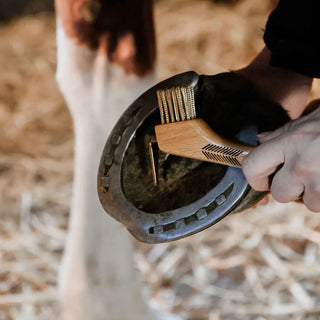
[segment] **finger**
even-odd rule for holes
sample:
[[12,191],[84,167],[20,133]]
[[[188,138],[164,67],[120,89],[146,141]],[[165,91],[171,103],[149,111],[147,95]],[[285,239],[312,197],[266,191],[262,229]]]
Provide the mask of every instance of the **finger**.
[[289,170],[288,166],[284,165],[274,176],[271,185],[271,194],[275,200],[281,203],[285,203],[293,201],[299,199],[305,188],[304,184],[298,176],[292,174],[291,170]]
[[269,176],[274,173],[277,169],[284,161],[284,154],[278,139],[276,139],[265,143],[259,146],[251,152],[244,159],[242,166],[243,171],[247,179],[249,184],[256,190],[261,191],[269,190]]
[[[310,211],[315,212],[320,212],[320,183],[318,182],[316,183],[315,183],[307,185],[304,193],[303,200],[305,205]],[[320,180],[320,176],[318,180],[319,182]]]

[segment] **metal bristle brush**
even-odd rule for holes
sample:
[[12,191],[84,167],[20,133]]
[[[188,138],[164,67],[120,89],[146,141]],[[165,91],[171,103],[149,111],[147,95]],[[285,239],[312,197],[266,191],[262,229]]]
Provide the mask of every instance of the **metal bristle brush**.
[[158,102],[162,124],[155,126],[156,137],[159,148],[163,152],[179,156],[191,158],[236,167],[240,167],[244,158],[254,147],[228,140],[215,133],[211,127],[202,119],[196,119],[196,110],[194,92],[192,85],[185,87],[176,87],[157,91]]
[[176,87],[168,89],[162,90],[157,90],[157,96],[161,119],[162,124],[180,121],[195,119],[196,117],[196,113],[193,87],[189,86],[190,87]]

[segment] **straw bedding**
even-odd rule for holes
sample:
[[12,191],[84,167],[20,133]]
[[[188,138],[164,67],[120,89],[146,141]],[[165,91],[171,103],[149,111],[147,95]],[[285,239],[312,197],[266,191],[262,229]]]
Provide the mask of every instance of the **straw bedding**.
[[[71,192],[73,145],[72,123],[62,97],[58,92],[54,78],[56,61],[55,50],[55,21],[53,15],[43,15],[21,18],[0,26],[0,191],[0,319],[58,319],[59,315],[56,297],[57,275],[66,235]],[[136,264],[141,273],[142,282],[149,290],[152,304],[161,309],[178,314],[187,320],[290,319],[320,319],[320,216],[309,212],[297,204],[280,205],[272,201],[267,205],[228,217],[217,225],[195,236],[172,243],[152,246],[137,243]],[[157,0],[155,13],[159,58],[159,80],[179,72],[191,70],[206,74],[211,74],[245,65],[264,46],[261,39],[267,15],[276,1],[244,0],[223,2],[203,0]],[[315,83],[313,96],[319,96],[319,84]]]

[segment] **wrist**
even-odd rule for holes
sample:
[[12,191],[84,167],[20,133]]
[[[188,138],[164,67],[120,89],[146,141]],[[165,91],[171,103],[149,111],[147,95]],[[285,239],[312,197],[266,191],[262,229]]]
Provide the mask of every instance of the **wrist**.
[[274,67],[270,65],[271,53],[269,49],[265,47],[248,66],[235,72],[242,75],[252,82],[259,94],[265,98],[276,102],[282,105],[289,113],[292,119],[299,117],[303,111],[311,90],[313,78],[303,75],[291,70],[278,67]]

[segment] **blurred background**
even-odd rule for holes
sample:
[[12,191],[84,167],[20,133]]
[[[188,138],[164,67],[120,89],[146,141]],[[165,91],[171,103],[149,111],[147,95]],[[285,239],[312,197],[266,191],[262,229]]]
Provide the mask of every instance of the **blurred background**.
[[[0,320],[19,319],[60,319],[56,296],[57,273],[63,251],[70,205],[73,163],[73,134],[71,118],[55,83],[56,54],[55,33],[55,18],[52,0],[0,0],[0,239]],[[179,314],[186,320],[209,320],[320,319],[320,216],[309,212],[297,204],[279,205],[271,200],[269,204],[225,219],[217,225],[195,236],[173,243],[152,246],[137,243],[136,262],[144,285],[149,289],[153,305],[168,312]],[[262,35],[267,17],[278,0],[156,0],[155,5],[155,17],[157,36],[159,80],[187,70],[208,74],[239,68],[247,64],[263,46]],[[319,83],[315,82],[312,96],[320,97]]]

